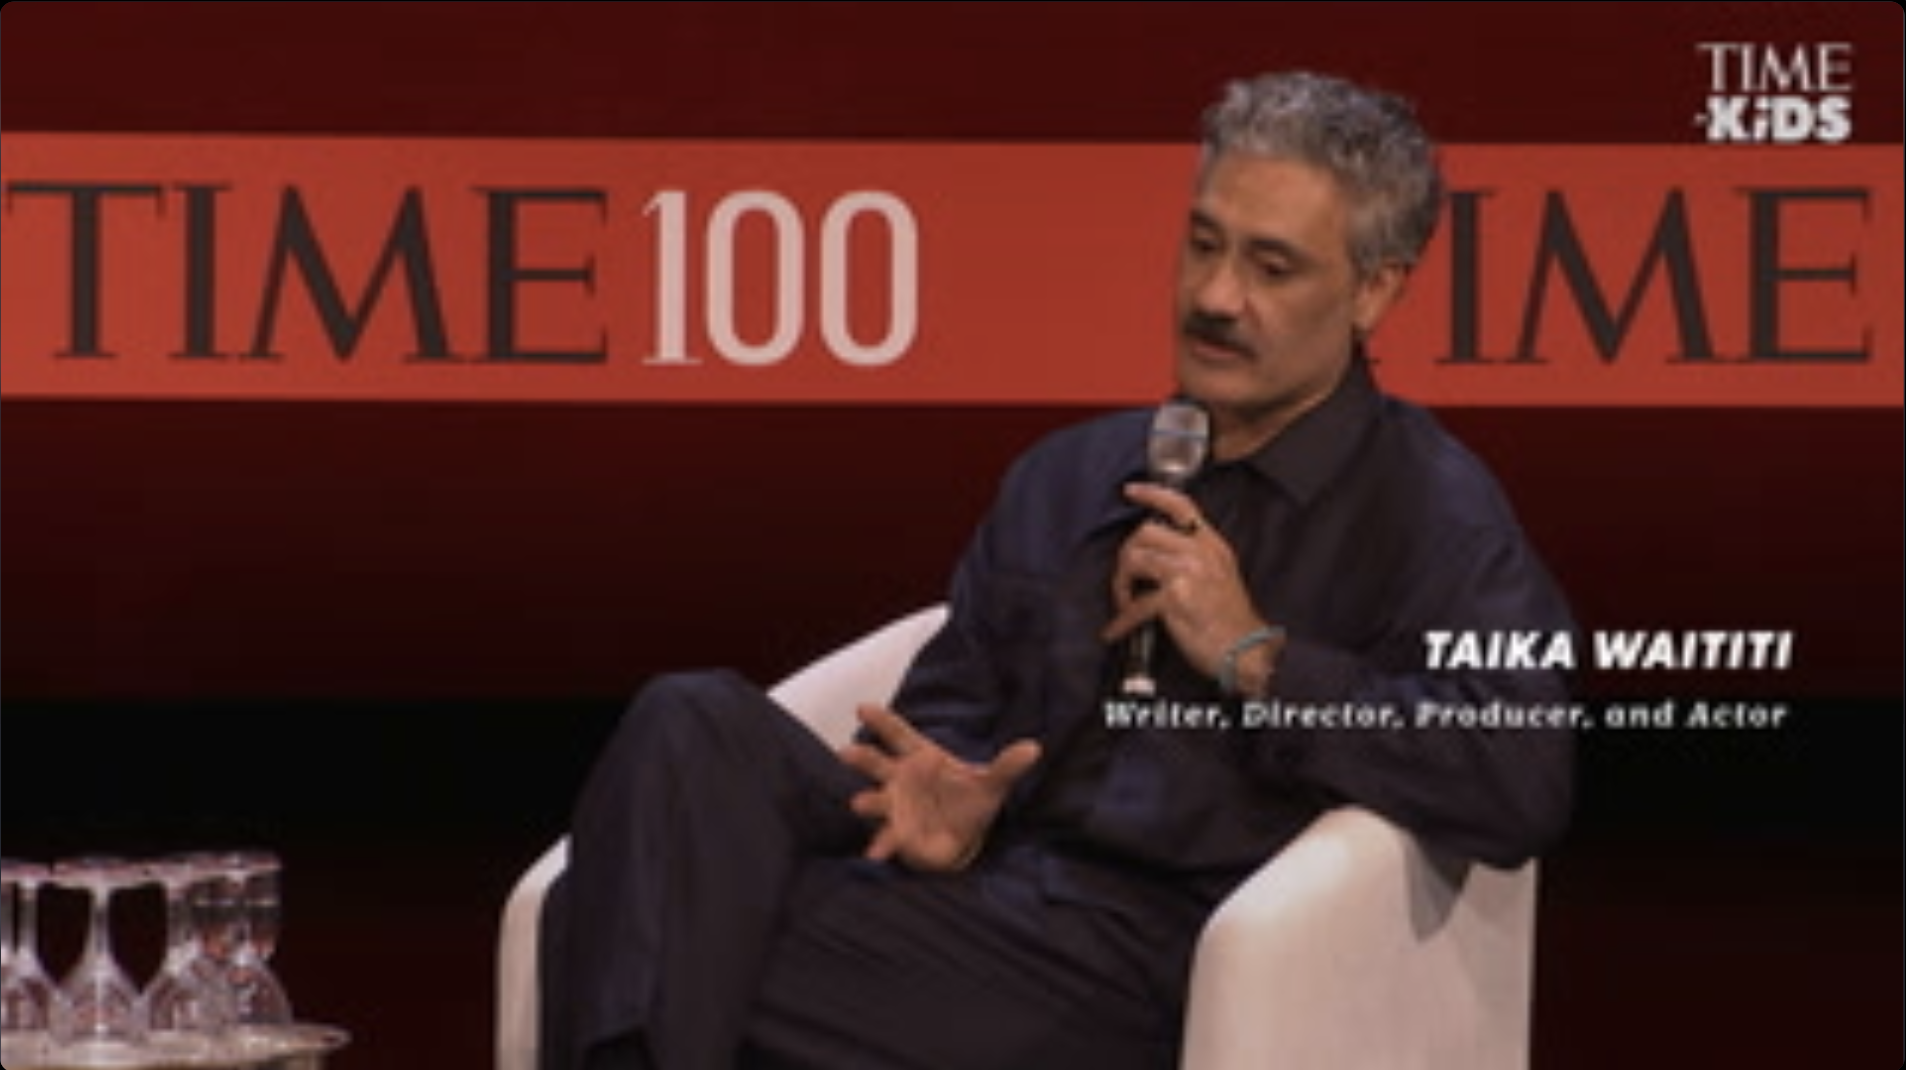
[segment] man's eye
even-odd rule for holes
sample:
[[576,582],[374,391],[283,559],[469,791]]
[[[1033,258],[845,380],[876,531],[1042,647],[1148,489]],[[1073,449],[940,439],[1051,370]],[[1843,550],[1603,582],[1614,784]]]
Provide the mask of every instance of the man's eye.
[[1287,278],[1293,274],[1295,269],[1289,264],[1282,261],[1265,261],[1261,260],[1256,262],[1256,269],[1260,277],[1273,281],[1281,280]]

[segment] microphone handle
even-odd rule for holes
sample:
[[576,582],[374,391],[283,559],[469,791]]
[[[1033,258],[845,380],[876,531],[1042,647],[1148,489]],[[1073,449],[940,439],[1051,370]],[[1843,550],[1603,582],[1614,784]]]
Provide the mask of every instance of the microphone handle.
[[[1120,696],[1128,698],[1154,698],[1158,696],[1158,686],[1152,669],[1158,642],[1159,622],[1154,618],[1142,622],[1128,635],[1125,646],[1125,663],[1120,685]],[[1152,581],[1139,581],[1139,592],[1156,588]],[[1160,522],[1156,516],[1146,522]]]
[[1152,675],[1151,665],[1157,641],[1157,621],[1147,620],[1141,624],[1128,636],[1125,651],[1125,666],[1120,685],[1121,696],[1132,698],[1156,698],[1158,690],[1156,682]]
[[[1158,686],[1152,672],[1152,666],[1158,641],[1158,621],[1154,618],[1139,625],[1128,637],[1125,650],[1125,664],[1120,683],[1120,695],[1127,698],[1155,698],[1158,694]],[[1159,479],[1159,484],[1175,490],[1182,488],[1183,479]],[[1171,523],[1167,517],[1155,514],[1146,519],[1146,523]],[[1142,586],[1149,588],[1151,584],[1147,582]]]

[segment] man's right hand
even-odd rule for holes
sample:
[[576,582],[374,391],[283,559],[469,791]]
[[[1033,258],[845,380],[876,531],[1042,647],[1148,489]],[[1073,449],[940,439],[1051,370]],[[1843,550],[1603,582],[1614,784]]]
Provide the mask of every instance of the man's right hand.
[[878,745],[855,742],[841,749],[842,760],[874,781],[875,786],[855,795],[850,803],[856,814],[877,824],[865,855],[876,862],[897,858],[916,870],[951,873],[965,867],[981,851],[988,830],[1013,784],[1038,762],[1041,750],[1036,742],[1024,739],[1007,747],[986,764],[969,763],[956,758],[893,711],[881,706],[863,705],[858,714]]

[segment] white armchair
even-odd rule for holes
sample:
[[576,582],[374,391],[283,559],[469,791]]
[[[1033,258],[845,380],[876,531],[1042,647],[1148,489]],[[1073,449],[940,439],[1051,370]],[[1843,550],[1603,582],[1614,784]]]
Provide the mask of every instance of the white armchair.
[[[1537,867],[1507,872],[1435,859],[1402,829],[1366,810],[1346,807],[1326,814],[1236,891],[1211,918],[1196,950],[1182,1067],[1191,1070],[1512,1070],[1528,1066]],[[774,698],[829,741],[843,741],[852,733],[857,703],[893,694],[910,659],[942,623],[946,609],[935,606],[903,617],[810,665],[771,690]],[[567,839],[557,842],[521,876],[505,907],[499,943],[496,1070],[537,1070],[540,1008],[537,974],[540,909],[548,889],[567,863]]]

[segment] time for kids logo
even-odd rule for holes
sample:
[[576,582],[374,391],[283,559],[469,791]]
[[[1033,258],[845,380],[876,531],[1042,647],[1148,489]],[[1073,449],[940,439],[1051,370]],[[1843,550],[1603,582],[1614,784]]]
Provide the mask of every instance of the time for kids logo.
[[1840,143],[1852,135],[1853,45],[1849,42],[1784,45],[1743,42],[1704,42],[1695,46],[1706,62],[1708,94],[1705,109],[1695,118],[1710,143],[1771,144]]

